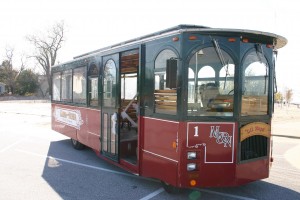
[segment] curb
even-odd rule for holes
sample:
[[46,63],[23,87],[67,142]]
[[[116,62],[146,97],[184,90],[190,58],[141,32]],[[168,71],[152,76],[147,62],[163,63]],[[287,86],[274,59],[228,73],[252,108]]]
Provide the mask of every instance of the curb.
[[272,136],[281,137],[289,138],[294,139],[300,139],[300,137],[296,136],[282,135],[276,135],[272,134]]

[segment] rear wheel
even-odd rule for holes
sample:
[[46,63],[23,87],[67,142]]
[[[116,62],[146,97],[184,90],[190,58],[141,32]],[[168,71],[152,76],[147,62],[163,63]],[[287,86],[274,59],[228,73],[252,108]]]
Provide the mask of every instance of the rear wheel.
[[71,142],[74,149],[79,150],[81,150],[85,148],[85,145],[84,145],[78,141],[72,138],[71,137]]
[[171,194],[175,194],[180,192],[180,189],[179,188],[169,184],[163,181],[161,181],[163,187],[165,191]]

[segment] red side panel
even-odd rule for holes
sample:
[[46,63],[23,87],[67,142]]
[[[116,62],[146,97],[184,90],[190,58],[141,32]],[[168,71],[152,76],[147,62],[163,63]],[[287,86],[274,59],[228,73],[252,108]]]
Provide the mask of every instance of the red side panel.
[[179,123],[177,122],[156,119],[150,118],[141,118],[143,126],[141,130],[143,131],[141,141],[142,149],[141,154],[142,154],[140,163],[141,169],[141,175],[143,176],[155,178],[165,181],[174,185],[177,185],[178,169],[179,151],[177,147]]
[[[236,154],[237,135],[236,130],[236,124],[232,122],[187,122],[186,127],[185,135],[186,140],[184,140],[182,146],[186,147],[182,154],[182,163],[181,168],[182,176],[180,181],[182,186],[186,187],[190,187],[189,182],[195,179],[197,183],[196,187],[219,186],[224,186],[234,184],[235,180]],[[196,170],[191,171],[187,171],[187,165],[190,163],[195,163],[197,167]],[[197,158],[188,160],[187,155],[188,151],[197,153]]]
[[153,154],[144,151],[142,155],[143,159],[142,164],[142,170],[141,175],[147,177],[156,178],[164,181],[175,186],[177,185],[178,167],[178,162],[174,161],[171,161]]
[[238,180],[238,185],[244,184],[269,177],[269,163],[268,159],[261,159],[263,160],[252,161],[247,163],[239,164],[237,165],[236,172],[236,176]]
[[82,143],[96,150],[100,151],[100,110],[82,107],[78,107],[52,103],[52,129],[67,136],[77,140]]
[[100,151],[100,128],[101,117],[100,110],[90,109],[88,109],[86,114],[87,116],[87,138],[86,143],[89,144],[90,147],[96,150]]
[[69,118],[72,118],[71,114],[67,112],[71,109],[71,107],[63,105],[52,104],[52,129],[62,134],[74,139],[77,139],[77,127],[74,125],[70,126],[71,121],[69,121]]

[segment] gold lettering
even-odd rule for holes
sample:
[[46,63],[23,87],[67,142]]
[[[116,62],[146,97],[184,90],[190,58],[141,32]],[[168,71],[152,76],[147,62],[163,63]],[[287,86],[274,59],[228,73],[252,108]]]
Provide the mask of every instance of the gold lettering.
[[261,135],[265,137],[270,137],[271,135],[271,129],[270,125],[265,123],[259,122],[255,122],[246,125],[240,129],[240,140],[242,141],[252,136],[257,135]]

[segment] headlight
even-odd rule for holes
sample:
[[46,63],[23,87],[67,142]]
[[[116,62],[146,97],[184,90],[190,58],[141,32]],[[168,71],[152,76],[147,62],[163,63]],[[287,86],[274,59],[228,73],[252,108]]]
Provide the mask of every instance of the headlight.
[[196,169],[196,164],[194,163],[190,163],[188,164],[187,165],[187,171],[192,171]]
[[196,152],[187,152],[187,159],[191,160],[192,159],[196,159]]

